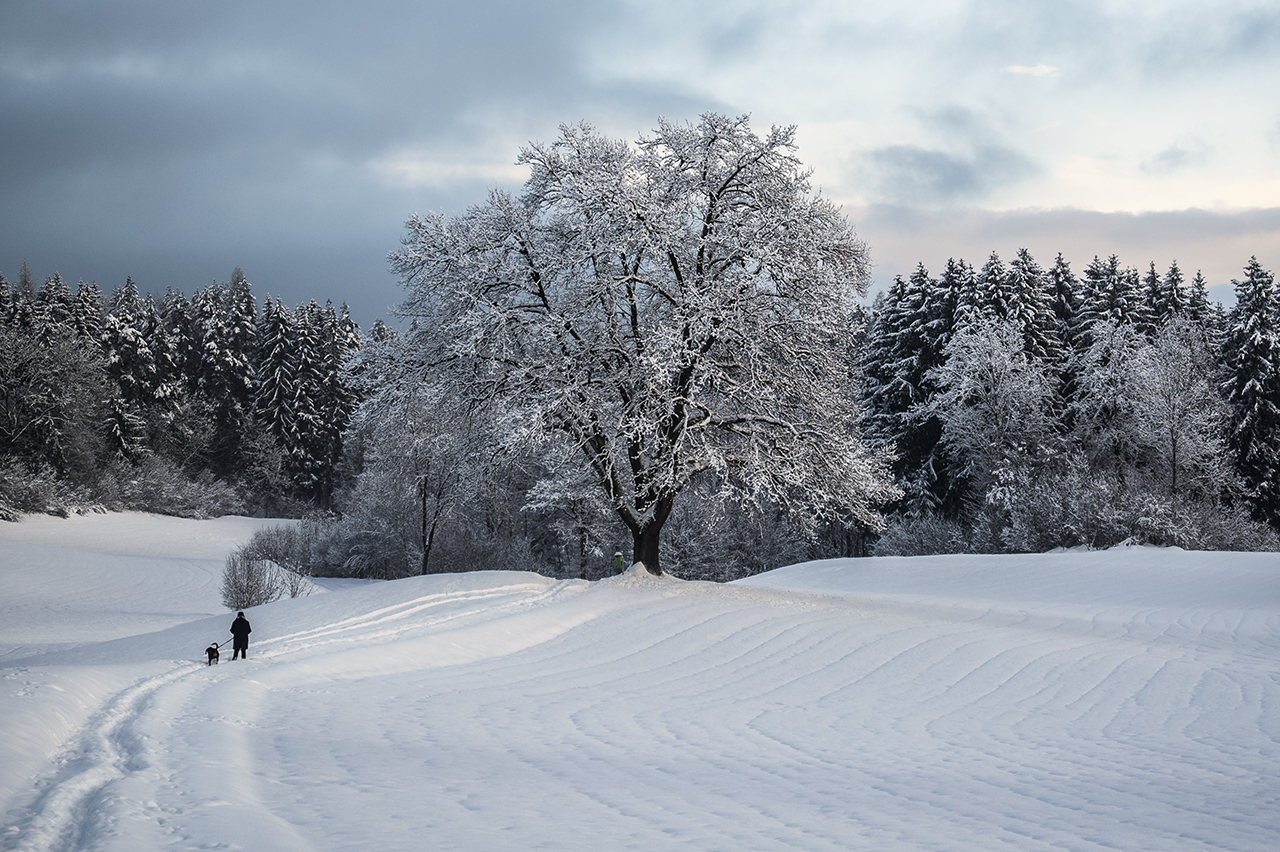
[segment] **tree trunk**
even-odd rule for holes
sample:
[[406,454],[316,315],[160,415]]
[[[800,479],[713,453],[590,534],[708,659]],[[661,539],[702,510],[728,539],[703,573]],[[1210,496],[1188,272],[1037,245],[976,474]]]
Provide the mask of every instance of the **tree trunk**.
[[640,561],[652,575],[662,576],[659,557],[659,534],[672,509],[674,497],[669,496],[659,499],[652,517],[644,527],[631,526],[633,537],[633,564]]
[[659,561],[659,528],[651,524],[643,528],[633,531],[633,564],[641,562],[651,574],[658,575],[662,574]]
[[421,575],[427,575],[431,542],[428,537],[427,516],[427,485],[426,478],[424,475],[419,482],[419,493],[421,501],[421,542],[422,546]]

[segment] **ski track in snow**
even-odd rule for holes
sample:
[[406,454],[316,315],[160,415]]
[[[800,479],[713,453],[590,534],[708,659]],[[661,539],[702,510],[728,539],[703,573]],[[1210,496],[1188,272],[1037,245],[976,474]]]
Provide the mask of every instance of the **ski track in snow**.
[[[1141,551],[1015,559],[815,562],[725,587],[631,574],[592,584],[502,573],[420,578],[274,604],[249,612],[255,626],[250,660],[210,666],[158,661],[93,712],[14,817],[3,848],[18,850],[252,849],[312,850],[527,849],[867,850],[1275,850],[1280,843],[1280,570],[1275,557]],[[156,633],[150,642],[197,651],[230,620],[221,616]],[[45,673],[75,663],[68,652],[21,660],[22,701],[38,700]]]
[[24,822],[11,827],[7,847],[19,850],[76,849],[86,848],[86,840],[92,838],[99,797],[109,783],[145,768],[148,764],[146,744],[134,727],[155,691],[185,674],[180,670],[144,679],[110,699],[105,707],[94,715],[78,735],[76,745],[60,758],[61,769],[55,778],[46,782]]

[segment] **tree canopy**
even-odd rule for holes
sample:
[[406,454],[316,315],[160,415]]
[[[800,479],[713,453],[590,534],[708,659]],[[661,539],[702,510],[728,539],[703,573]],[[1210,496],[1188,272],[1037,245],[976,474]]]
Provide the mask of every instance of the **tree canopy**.
[[487,201],[458,216],[414,215],[391,264],[410,292],[402,310],[416,320],[409,339],[425,380],[487,408],[504,424],[501,441],[541,445],[547,458],[584,468],[632,535],[635,560],[659,574],[658,535],[678,496],[698,477],[711,477],[721,490],[744,502],[772,501],[806,524],[836,517],[878,526],[878,505],[894,495],[885,457],[866,448],[859,434],[853,365],[858,363],[853,313],[867,286],[867,251],[837,207],[810,189],[807,172],[795,155],[794,128],[774,128],[762,137],[752,132],[746,119],[705,114],[696,125],[665,122],[634,145],[607,138],[588,125],[564,126],[557,142],[525,148],[517,160],[532,172],[520,196],[494,190]]

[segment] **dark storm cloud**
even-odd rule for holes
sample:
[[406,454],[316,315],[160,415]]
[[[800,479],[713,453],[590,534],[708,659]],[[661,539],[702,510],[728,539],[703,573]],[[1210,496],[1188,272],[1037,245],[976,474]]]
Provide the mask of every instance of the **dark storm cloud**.
[[[1280,118],[1265,82],[1275,69],[1280,11],[1265,4],[1116,4],[1093,0],[977,0],[874,9],[874,4],[551,0],[257,2],[242,0],[3,0],[0,4],[0,270],[12,279],[25,259],[41,279],[55,270],[111,288],[131,275],[146,289],[195,289],[242,267],[259,292],[353,302],[364,325],[401,300],[385,261],[412,211],[460,211],[496,184],[514,189],[521,172],[510,167],[522,143],[555,138],[558,124],[586,119],[611,135],[632,139],[662,116],[683,121],[709,110],[816,129],[802,154],[818,168],[814,184],[852,204],[880,203],[910,213],[875,215],[863,232],[881,262],[954,239],[957,253],[1023,241],[996,236],[1020,226],[1033,238],[1052,222],[1106,253],[1107,233],[1085,219],[979,214],[982,204],[1091,206],[1091,187],[1109,209],[1149,209],[1182,197],[1180,179],[1194,175],[1181,204],[1253,206],[1275,169],[1251,150],[1280,147]],[[1228,220],[1242,231],[1218,235],[1229,255],[1253,238],[1241,220]],[[1129,162],[1132,191],[1116,199],[1108,174]],[[933,230],[930,239],[904,224],[914,216]],[[1197,187],[1222,184],[1221,201]],[[1039,77],[1007,70],[1057,68]],[[1248,114],[1247,126],[1223,121]]]
[[[490,180],[465,174],[428,189],[378,177],[369,164],[400,149],[501,150],[500,161],[513,162],[520,142],[552,135],[558,122],[618,113],[617,91],[596,86],[582,73],[580,45],[600,26],[608,6],[578,2],[319,2],[17,2],[0,6],[0,267],[11,279],[25,258],[41,277],[55,270],[115,287],[130,273],[151,288],[193,289],[242,266],[256,286],[296,298],[353,298],[375,291],[363,322],[400,300],[384,260],[414,209],[454,208],[480,199]],[[655,115],[664,95],[629,87],[626,103]],[[498,121],[513,140],[493,138]]]

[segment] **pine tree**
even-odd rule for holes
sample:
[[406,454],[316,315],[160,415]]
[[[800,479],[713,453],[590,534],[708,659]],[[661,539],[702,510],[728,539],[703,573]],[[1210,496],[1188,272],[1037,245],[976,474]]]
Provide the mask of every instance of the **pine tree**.
[[1156,326],[1163,326],[1176,317],[1184,317],[1196,321],[1191,315],[1190,293],[1184,285],[1184,278],[1175,258],[1162,279],[1157,300],[1152,306]]
[[1160,324],[1160,316],[1163,307],[1162,280],[1156,268],[1154,261],[1150,261],[1148,270],[1141,280],[1140,300],[1141,304],[1141,312],[1138,320],[1139,328],[1149,339],[1154,338],[1155,332]]
[[152,353],[155,372],[152,394],[158,408],[167,419],[171,415],[171,408],[178,400],[185,388],[184,378],[177,345],[169,331],[160,307],[149,293],[142,305],[140,323]]
[[1196,274],[1190,284],[1186,300],[1186,308],[1189,318],[1203,326],[1210,321],[1210,315],[1213,309],[1209,299],[1207,282],[1201,271],[1197,270]]
[[1079,331],[1081,322],[1082,298],[1081,285],[1063,254],[1059,252],[1052,267],[1047,273],[1047,285],[1050,307],[1056,323],[1056,335],[1062,346],[1061,358],[1058,364],[1059,381],[1056,395],[1063,405],[1062,424],[1064,432],[1070,432],[1073,427],[1073,404],[1079,385],[1077,370],[1078,357],[1076,336]]
[[251,410],[256,380],[253,363],[257,348],[257,306],[249,283],[238,267],[234,270],[226,292],[227,316],[227,348],[236,368],[229,371],[228,390],[244,411]]
[[329,363],[327,374],[327,396],[329,407],[327,418],[330,431],[329,462],[323,500],[327,506],[336,485],[336,474],[343,451],[343,438],[360,403],[360,397],[354,386],[348,379],[346,369],[351,357],[362,347],[358,326],[351,318],[348,306],[344,303],[338,312],[327,308],[327,320],[331,330],[331,340],[328,351]]
[[1056,373],[1065,359],[1064,347],[1053,305],[1053,296],[1045,272],[1035,261],[1026,248],[1020,248],[1009,266],[1005,283],[1007,319],[1020,329],[1024,342],[1024,349],[1028,355],[1038,359]]
[[1080,283],[1072,271],[1069,262],[1058,252],[1053,266],[1047,273],[1051,307],[1057,321],[1059,338],[1069,352],[1074,347],[1073,336],[1081,306]]
[[864,411],[863,429],[869,441],[880,447],[891,445],[901,431],[903,415],[916,400],[912,385],[898,381],[899,355],[898,345],[910,319],[907,308],[907,282],[899,274],[887,290],[877,296],[871,312],[865,353],[862,366]]
[[101,293],[95,282],[85,283],[82,279],[78,284],[72,310],[71,324],[77,335],[83,339],[97,343],[101,341],[105,320],[105,312]]
[[128,316],[135,319],[141,311],[141,297],[136,284],[131,277],[127,276],[125,285],[114,290],[108,304],[108,312],[117,316]]
[[926,300],[929,320],[926,336],[931,343],[931,351],[935,354],[931,368],[945,360],[943,353],[959,322],[958,315],[964,294],[973,288],[973,270],[962,260],[949,258],[940,277]]
[[326,390],[326,366],[324,362],[324,317],[319,305],[313,300],[306,305],[299,305],[294,315],[296,366],[293,408],[296,425],[296,439],[286,446],[290,459],[289,465],[295,486],[299,492],[313,499],[322,497],[327,459]]
[[1097,324],[1107,322],[1144,326],[1145,315],[1141,308],[1141,300],[1139,276],[1135,269],[1121,267],[1119,259],[1114,253],[1105,262],[1096,257],[1086,269],[1083,277],[1081,306],[1073,336],[1074,348],[1077,354],[1087,351],[1095,342],[1090,329]]
[[174,357],[184,390],[192,395],[198,390],[203,346],[203,342],[193,310],[192,302],[181,292],[171,288],[166,291],[160,310],[162,317],[174,350]]
[[256,392],[255,408],[259,424],[277,439],[282,446],[288,447],[297,442],[294,408],[296,393],[296,376],[295,331],[292,316],[278,298],[273,302],[268,298],[263,305],[257,372],[259,380]]
[[73,300],[69,288],[58,272],[54,272],[37,292],[33,305],[35,325],[41,329],[41,335],[47,339],[57,330],[61,330],[69,327],[73,312]]
[[876,303],[867,344],[864,372],[867,383],[867,436],[881,446],[894,446],[896,453],[894,473],[904,491],[903,507],[909,512],[917,514],[938,509],[949,493],[949,467],[939,443],[942,426],[938,418],[926,410],[926,405],[935,388],[933,372],[945,362],[945,347],[953,332],[955,304],[959,282],[971,285],[972,279],[962,262],[948,261],[949,280],[935,281],[921,264],[908,280],[896,279],[893,287]]
[[14,307],[14,295],[9,281],[0,272],[0,324],[6,324],[12,323]]
[[953,263],[949,260],[942,277],[940,286],[954,295],[953,333],[962,329],[980,322],[987,314],[987,305],[976,274],[972,266],[961,259]]
[[109,394],[106,407],[106,430],[111,450],[119,457],[134,459],[146,446],[145,409],[153,404],[158,386],[155,358],[144,325],[143,310],[135,283],[129,277],[125,286],[112,293],[111,306],[103,327],[102,344],[105,355]]
[[1244,280],[1233,282],[1237,303],[1231,314],[1227,338],[1228,376],[1224,389],[1233,411],[1229,441],[1237,469],[1244,482],[1245,492],[1258,519],[1280,526],[1280,296],[1273,277],[1253,256],[1246,266]]
[[34,277],[26,260],[24,260],[20,270],[17,292],[20,297],[28,302],[34,302],[36,294],[36,287]]
[[982,316],[1003,321],[1007,319],[1013,307],[1011,303],[1013,295],[1008,288],[1009,280],[1008,269],[994,250],[976,277],[976,292],[977,306]]
[[257,315],[256,306],[249,283],[237,268],[230,283],[222,286],[211,286],[197,295],[192,305],[202,344],[201,357],[197,382],[201,395],[211,403],[214,417],[214,430],[211,449],[215,473],[229,477],[239,474],[242,461],[240,452],[242,440],[250,431],[252,416]]

